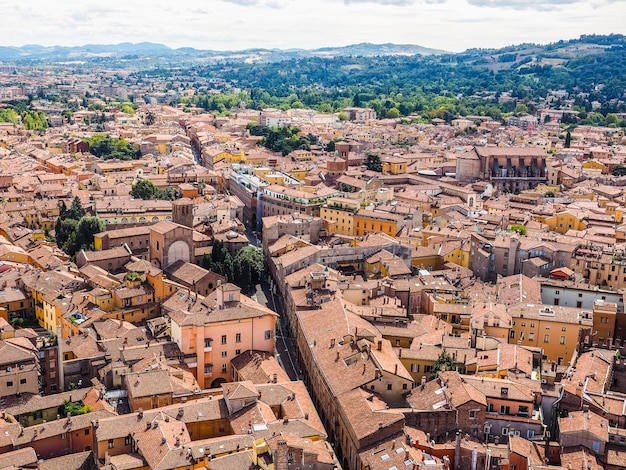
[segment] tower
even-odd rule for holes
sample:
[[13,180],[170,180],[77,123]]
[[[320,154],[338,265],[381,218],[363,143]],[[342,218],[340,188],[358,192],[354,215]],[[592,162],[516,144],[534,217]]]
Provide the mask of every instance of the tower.
[[173,222],[177,224],[183,225],[190,228],[193,228],[193,210],[194,204],[192,200],[188,198],[183,198],[176,200],[172,203],[173,217]]

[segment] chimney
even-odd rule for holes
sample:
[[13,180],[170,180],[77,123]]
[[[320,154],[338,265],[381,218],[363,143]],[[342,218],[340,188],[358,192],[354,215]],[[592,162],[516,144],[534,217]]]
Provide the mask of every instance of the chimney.
[[394,375],[397,375],[398,373],[398,364],[396,363],[394,367]]
[[382,351],[382,340],[378,340],[377,345],[377,349],[378,351]]
[[141,419],[143,418],[143,408],[139,408],[138,411],[138,418]]
[[175,447],[179,447],[180,445],[180,437],[177,436],[175,442]]

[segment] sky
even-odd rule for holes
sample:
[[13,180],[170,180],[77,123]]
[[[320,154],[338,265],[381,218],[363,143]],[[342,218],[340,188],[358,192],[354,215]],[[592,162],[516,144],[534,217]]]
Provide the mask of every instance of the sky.
[[193,47],[198,49],[237,50],[255,47],[284,49],[341,46],[363,42],[378,43],[413,44],[456,53],[471,48],[494,48],[526,42],[543,44],[586,34],[626,33],[626,0],[292,0],[181,0],[177,1],[149,0],[83,0],[2,0],[2,13],[0,17],[0,46],[21,46],[27,44],[74,46],[88,44],[114,44],[122,42],[156,42],[172,47]]

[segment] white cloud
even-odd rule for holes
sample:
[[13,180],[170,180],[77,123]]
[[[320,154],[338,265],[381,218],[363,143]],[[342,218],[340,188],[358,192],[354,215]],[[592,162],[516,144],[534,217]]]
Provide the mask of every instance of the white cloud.
[[88,0],[81,3],[68,0],[29,0],[27,9],[23,1],[3,0],[3,13],[0,17],[1,45],[41,44],[46,45],[73,45],[147,41],[163,43],[171,47],[194,47],[200,49],[233,50],[253,47],[308,48],[344,45],[363,42],[384,43],[388,42],[417,44],[434,48],[457,51],[472,47],[496,47],[523,42],[545,43],[592,33],[604,34],[623,31],[623,0],[525,0],[198,0],[190,0],[177,4],[160,0],[110,0],[105,3]]

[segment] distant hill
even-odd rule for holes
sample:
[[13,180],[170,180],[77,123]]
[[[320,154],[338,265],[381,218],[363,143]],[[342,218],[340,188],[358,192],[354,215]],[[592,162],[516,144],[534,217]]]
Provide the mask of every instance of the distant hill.
[[18,47],[0,47],[0,61],[44,61],[49,62],[86,59],[97,57],[123,58],[130,55],[135,59],[139,58],[156,57],[185,60],[218,57],[222,59],[239,59],[253,61],[273,62],[297,58],[316,57],[323,57],[397,55],[424,55],[441,54],[445,51],[426,48],[418,45],[376,44],[363,43],[341,47],[332,47],[309,50],[301,49],[291,49],[287,50],[258,48],[239,51],[200,50],[188,47],[173,49],[162,44],[146,42],[138,43],[126,43],[116,44],[91,44],[74,47],[29,45]]
[[25,45],[20,47],[0,47],[0,62],[20,64],[55,63],[73,61],[80,61],[117,67],[147,68],[155,66],[206,64],[226,61],[248,63],[273,63],[312,59],[337,59],[355,57],[371,58],[376,57],[415,57],[428,56],[443,64],[453,64],[470,66],[495,72],[532,67],[559,67],[574,61],[592,57],[600,57],[612,52],[623,52],[626,47],[626,38],[619,34],[606,35],[584,35],[577,39],[563,40],[545,45],[527,43],[496,49],[469,49],[460,53],[450,53],[443,50],[408,44],[379,44],[363,43],[337,47],[327,47],[315,49],[279,49],[253,48],[237,51],[202,50],[189,47],[171,48],[162,44],[148,42],[111,44],[91,44],[70,47],[58,46]]

